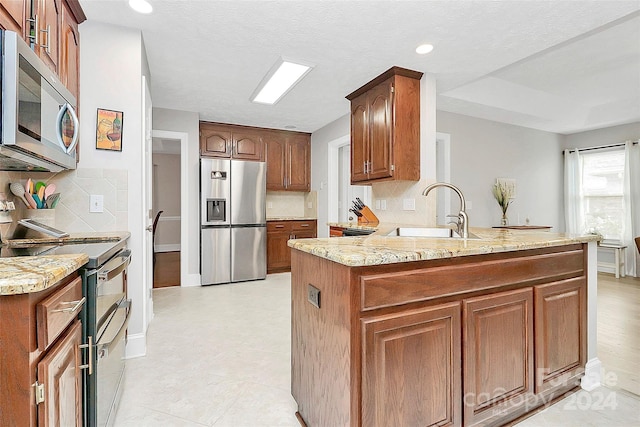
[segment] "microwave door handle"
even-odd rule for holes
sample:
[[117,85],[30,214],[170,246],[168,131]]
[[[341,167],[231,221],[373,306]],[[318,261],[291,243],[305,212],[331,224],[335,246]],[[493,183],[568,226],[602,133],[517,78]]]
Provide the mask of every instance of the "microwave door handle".
[[78,142],[79,138],[79,121],[76,113],[74,108],[71,105],[67,104],[73,123],[74,127],[74,130],[71,143],[67,149],[67,152],[70,152],[74,150]]
[[[69,104],[65,103],[60,109],[57,116],[56,123],[56,134],[58,142],[61,148],[67,153],[72,152],[76,145],[78,141],[79,127],[79,122],[77,116],[73,107]],[[66,147],[63,141],[62,128],[62,122],[64,114],[68,111],[71,117],[73,123],[74,129],[72,140],[69,146],[70,147]]]

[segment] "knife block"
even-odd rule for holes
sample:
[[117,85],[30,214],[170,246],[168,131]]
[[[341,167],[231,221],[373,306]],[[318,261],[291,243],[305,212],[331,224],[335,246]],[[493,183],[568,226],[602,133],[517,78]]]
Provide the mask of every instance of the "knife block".
[[358,224],[374,225],[378,225],[379,224],[379,220],[373,212],[366,206],[364,206],[359,212],[363,215],[360,217],[358,217]]

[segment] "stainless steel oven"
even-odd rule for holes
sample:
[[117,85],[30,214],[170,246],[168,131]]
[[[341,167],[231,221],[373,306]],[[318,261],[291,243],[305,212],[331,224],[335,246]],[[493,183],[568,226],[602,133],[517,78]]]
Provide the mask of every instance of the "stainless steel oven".
[[131,259],[131,250],[123,249],[101,265],[89,265],[81,271],[87,300],[86,313],[86,335],[90,348],[87,363],[90,367],[86,380],[87,399],[86,412],[88,426],[108,426],[113,424],[122,389],[121,384],[124,377],[126,332],[131,313],[131,300],[127,298],[127,268]]

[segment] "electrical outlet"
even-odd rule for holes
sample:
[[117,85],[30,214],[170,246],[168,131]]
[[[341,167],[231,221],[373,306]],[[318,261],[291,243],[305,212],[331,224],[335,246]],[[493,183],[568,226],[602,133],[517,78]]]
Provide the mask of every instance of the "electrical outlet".
[[318,308],[320,308],[320,290],[312,285],[308,283],[308,301],[313,305]]
[[380,210],[380,206],[381,206],[380,200],[376,200],[375,203],[375,208],[378,210]]
[[403,210],[408,211],[415,211],[415,199],[403,199]]
[[473,203],[471,201],[467,200],[466,203],[466,210],[468,211],[472,210]]
[[102,195],[90,195],[90,212],[97,213],[105,212],[104,211],[104,196]]
[[267,209],[272,209],[273,207],[273,203],[271,202],[267,202]]
[[385,211],[387,208],[387,203],[386,199],[382,199],[381,201],[380,199],[380,210]]
[[310,209],[314,208],[313,207],[313,202],[308,202],[307,204],[307,208]]

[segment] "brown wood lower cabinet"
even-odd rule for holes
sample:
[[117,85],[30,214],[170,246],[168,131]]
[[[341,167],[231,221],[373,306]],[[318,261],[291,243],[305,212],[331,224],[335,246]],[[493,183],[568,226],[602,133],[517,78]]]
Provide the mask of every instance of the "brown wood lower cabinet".
[[287,243],[289,239],[313,238],[317,237],[317,220],[283,220],[279,221],[267,221],[267,274],[290,271],[291,267],[291,251]]
[[465,343],[464,358],[464,420],[466,426],[482,425],[496,418],[500,418],[526,404],[533,390],[533,290],[529,288],[472,298],[463,300],[463,339]]
[[460,425],[461,421],[461,375],[460,356],[461,352],[460,327],[460,304],[456,302],[438,306],[362,319],[363,348],[362,373],[362,425],[382,427],[391,426],[445,426]]
[[82,283],[76,272],[42,292],[0,296],[0,426],[40,427],[49,426],[79,427],[83,425],[83,397],[80,348],[82,337],[82,324],[78,315],[82,307],[83,300],[76,300],[79,290],[81,298]]
[[[292,252],[292,393],[298,405],[298,415],[308,427],[342,425],[355,427],[384,426],[446,426],[505,425],[576,387],[586,362],[586,245],[576,244],[560,247],[362,267],[349,267],[296,250]],[[310,285],[320,291],[319,308],[310,301]]]

